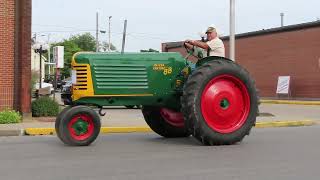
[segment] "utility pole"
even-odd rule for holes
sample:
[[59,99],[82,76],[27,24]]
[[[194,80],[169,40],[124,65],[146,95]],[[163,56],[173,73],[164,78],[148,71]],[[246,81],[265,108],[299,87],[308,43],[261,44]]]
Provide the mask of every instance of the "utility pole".
[[230,28],[229,45],[229,52],[230,50],[229,58],[234,61],[235,61],[235,0],[230,0]]
[[[51,63],[51,59],[50,48],[50,34],[48,34],[48,42],[47,43],[49,47],[48,50],[48,62]],[[50,79],[51,71],[51,66],[49,63],[48,68],[49,73],[49,77]]]
[[125,53],[124,52],[125,43],[126,35],[127,24],[127,20],[125,20],[124,23],[124,29],[123,34],[122,47],[121,54]]
[[39,72],[40,70],[39,83],[39,89],[38,94],[39,92],[42,87],[42,51],[43,53],[42,45],[41,45],[39,50],[40,60],[40,67]]
[[281,19],[281,27],[285,26],[284,25],[284,13],[280,13]]
[[109,38],[108,43],[109,41],[108,48],[109,53],[111,50],[111,20],[112,16],[109,16],[109,29],[108,36]]
[[99,50],[99,14],[97,11],[96,16],[96,52],[100,51]]

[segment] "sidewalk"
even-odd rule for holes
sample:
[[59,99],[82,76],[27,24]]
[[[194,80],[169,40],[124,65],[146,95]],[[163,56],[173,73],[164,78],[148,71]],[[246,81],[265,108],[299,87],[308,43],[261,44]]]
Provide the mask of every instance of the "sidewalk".
[[[320,122],[320,106],[287,105],[279,104],[261,104],[259,110],[260,108],[260,115],[257,119],[257,128],[272,127],[302,126],[306,126],[313,125]],[[151,131],[148,127],[144,120],[141,110],[137,109],[113,108],[104,109],[104,113],[105,111],[107,115],[101,118],[102,126],[102,133],[115,132],[142,132]],[[46,122],[34,120],[31,122],[26,122],[18,124],[10,124],[0,125],[0,136],[14,136],[28,134],[32,135],[45,134],[54,134],[54,124],[55,126],[54,118],[49,118],[47,119],[52,122]]]

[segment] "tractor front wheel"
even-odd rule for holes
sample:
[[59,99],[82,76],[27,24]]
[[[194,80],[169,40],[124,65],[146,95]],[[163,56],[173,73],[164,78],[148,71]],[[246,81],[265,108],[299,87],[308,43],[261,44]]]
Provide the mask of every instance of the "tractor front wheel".
[[155,107],[144,107],[146,106],[142,107],[142,112],[144,116],[146,122],[153,131],[162,136],[167,138],[188,137],[190,134],[185,127],[182,113],[173,111],[173,110],[165,108]]
[[183,95],[181,103],[183,112],[187,127],[194,137],[200,141],[205,145],[227,145],[239,142],[247,135],[255,124],[258,110],[258,96],[254,81],[246,70],[232,61],[220,58],[207,62],[194,71],[185,84]]
[[61,120],[64,116],[66,113],[66,112],[72,108],[72,106],[68,106],[66,107],[60,112],[56,118],[55,125],[55,131],[60,140],[62,140],[60,136],[59,129],[60,124]]
[[88,107],[84,106],[75,106],[65,111],[63,115],[60,117],[60,121],[55,123],[59,123],[58,126],[59,127],[57,133],[58,136],[65,144],[73,146],[87,146],[91,144],[95,140],[99,134],[101,126],[100,117],[95,111]]

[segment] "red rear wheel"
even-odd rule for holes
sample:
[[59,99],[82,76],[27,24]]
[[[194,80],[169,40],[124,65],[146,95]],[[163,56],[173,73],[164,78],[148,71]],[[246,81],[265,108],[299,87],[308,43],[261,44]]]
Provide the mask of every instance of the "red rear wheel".
[[258,97],[254,82],[247,71],[232,61],[223,58],[215,57],[209,57],[200,61],[205,62],[193,72],[188,79],[185,86],[181,103],[185,122],[188,129],[194,137],[206,145],[227,145],[239,142],[248,134],[255,123],[258,110]]
[[167,108],[160,108],[160,114],[163,119],[168,123],[175,127],[183,128],[184,127],[184,123],[183,114],[181,112],[177,112]]
[[145,106],[142,108],[142,112],[144,116],[146,122],[153,131],[162,136],[167,138],[188,137],[190,134],[187,130],[184,124],[184,120],[182,115],[181,112],[179,112],[166,108],[165,108]]
[[246,87],[242,81],[238,78],[230,75],[221,75],[212,79],[206,86],[202,94],[201,99],[201,111],[205,121],[211,128],[218,132],[223,133],[230,133],[235,131],[239,129],[245,122],[249,114],[250,108],[250,99],[248,91]]

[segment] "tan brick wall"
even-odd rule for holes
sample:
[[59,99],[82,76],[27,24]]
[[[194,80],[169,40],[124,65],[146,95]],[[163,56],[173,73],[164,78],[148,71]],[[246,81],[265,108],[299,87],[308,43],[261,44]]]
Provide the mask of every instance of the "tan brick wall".
[[0,110],[4,108],[12,108],[13,104],[14,92],[13,94],[14,86],[14,37],[15,29],[14,31],[15,25],[15,4],[14,0],[0,0]]
[[[281,32],[263,35],[240,38],[236,40],[236,58],[237,62],[246,68],[252,75],[256,81],[257,86],[260,91],[261,96],[268,97],[276,97],[276,88],[278,76],[283,76],[287,75],[292,77],[291,87],[292,97],[301,98],[320,98],[320,31],[320,27],[312,27],[293,31]],[[171,52],[178,52],[185,54],[184,48],[173,48],[167,50]],[[225,41],[226,55],[228,55],[228,41]]]
[[287,75],[292,77],[291,91],[293,97],[297,97],[320,98],[320,70],[319,66],[320,50],[320,27],[317,28],[313,28],[267,35],[238,39],[236,42],[236,50],[237,48],[236,58],[237,62],[247,68],[256,80],[258,87],[261,91],[262,96],[272,97],[276,96],[277,77]]
[[30,92],[31,66],[31,30],[32,0],[0,0],[0,110],[7,108],[12,108],[20,111],[24,113],[30,112],[30,105],[31,101]]

